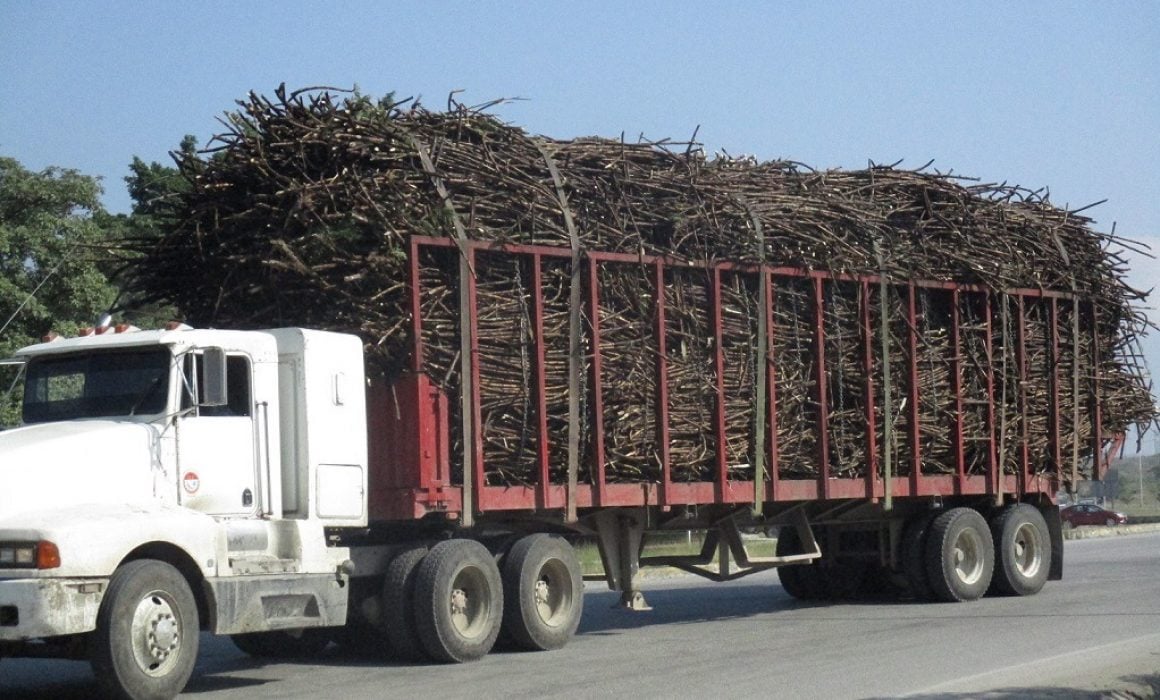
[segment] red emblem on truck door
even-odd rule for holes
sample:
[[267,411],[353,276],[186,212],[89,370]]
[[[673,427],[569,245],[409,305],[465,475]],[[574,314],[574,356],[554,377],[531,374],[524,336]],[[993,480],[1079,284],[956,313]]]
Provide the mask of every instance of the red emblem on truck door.
[[182,480],[182,484],[185,491],[190,494],[194,494],[199,490],[200,484],[200,478],[196,472],[189,471],[184,474]]

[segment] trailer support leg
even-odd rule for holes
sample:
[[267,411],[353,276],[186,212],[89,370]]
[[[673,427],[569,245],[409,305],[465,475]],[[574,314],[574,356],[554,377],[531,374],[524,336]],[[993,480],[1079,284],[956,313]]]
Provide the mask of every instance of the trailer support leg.
[[627,512],[602,511],[590,516],[589,520],[596,531],[606,581],[610,590],[622,592],[618,606],[635,611],[645,611],[653,609],[646,602],[642,592],[635,588],[635,579],[640,567],[640,559],[645,523],[644,510],[635,509]]

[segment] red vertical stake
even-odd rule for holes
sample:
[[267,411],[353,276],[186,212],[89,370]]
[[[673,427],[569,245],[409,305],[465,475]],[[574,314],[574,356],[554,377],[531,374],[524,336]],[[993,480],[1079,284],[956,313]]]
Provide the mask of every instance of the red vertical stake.
[[987,402],[987,423],[989,432],[988,451],[988,493],[998,499],[1001,495],[1001,466],[998,459],[996,439],[997,427],[995,423],[995,391],[993,325],[993,306],[991,292],[986,292],[983,297],[985,324],[985,351],[987,360],[985,372],[986,376]]
[[1092,361],[1092,396],[1093,442],[1093,480],[1102,480],[1105,466],[1103,458],[1102,413],[1100,364],[1100,360],[1098,317],[1095,303],[1090,304],[1091,311]]
[[409,242],[409,281],[412,328],[413,351],[411,369],[415,372],[421,372],[423,368],[423,359],[424,349],[422,335],[421,284],[419,253],[419,245],[416,238],[412,236]]
[[863,343],[862,347],[864,383],[863,389],[866,430],[866,476],[867,498],[877,498],[878,462],[878,453],[874,393],[873,342],[874,338],[870,307],[870,282],[864,279],[861,283],[860,315]]
[[819,486],[819,493],[823,499],[829,498],[830,490],[829,438],[828,429],[829,407],[827,391],[827,370],[825,357],[824,298],[822,277],[813,277],[813,300],[815,323],[815,368],[816,396],[818,408],[817,427]]
[[921,495],[922,481],[921,467],[922,463],[919,400],[920,402],[918,356],[918,327],[916,301],[917,291],[913,282],[908,285],[908,295],[907,316],[909,328],[908,338],[909,360],[909,400],[910,434],[912,445],[912,462],[910,478],[910,495]]
[[1061,438],[1059,385],[1060,381],[1059,332],[1058,298],[1052,297],[1050,301],[1050,340],[1051,344],[1050,365],[1052,369],[1049,438],[1054,465],[1056,482],[1051,490],[1056,490],[1063,481],[1062,451]]
[[767,285],[767,307],[764,311],[767,315],[767,324],[769,341],[767,345],[767,354],[768,417],[769,438],[767,442],[769,455],[768,466],[769,484],[768,501],[776,501],[779,494],[779,451],[777,425],[777,367],[774,361],[774,349],[776,330],[774,313],[776,288],[773,283],[773,275],[762,270],[763,283]]
[[[471,355],[468,362],[472,376],[473,449],[475,454],[473,469],[473,488],[475,492],[474,502],[477,510],[481,512],[488,509],[488,504],[484,502],[485,470],[483,444],[483,426],[481,414],[481,378],[479,362],[477,285],[476,275],[467,275]],[[471,270],[478,271],[475,247],[468,247],[465,253],[468,258],[468,265]]]
[[660,504],[664,506],[671,505],[671,472],[670,455],[669,402],[667,370],[666,304],[663,261],[658,258],[655,263],[654,271],[655,329],[657,349],[657,386],[656,435],[661,465]]
[[546,377],[545,363],[543,282],[542,277],[542,259],[540,254],[532,254],[532,304],[533,310],[535,362],[535,400],[536,412],[538,477],[536,487],[538,508],[545,509],[552,507],[550,501],[549,452],[549,437],[547,420]]
[[716,440],[716,489],[719,502],[725,502],[727,479],[727,454],[725,414],[724,365],[722,315],[721,272],[719,267],[714,266],[712,272],[712,287],[711,291],[713,332],[714,336],[714,358],[716,398],[715,430]]
[[607,489],[604,436],[600,321],[598,260],[589,256],[589,316],[592,329],[592,371],[593,421],[592,428],[596,486],[596,505],[602,505],[607,502],[606,493]]
[[956,489],[959,494],[964,491],[966,475],[964,435],[964,402],[962,380],[962,348],[960,306],[960,292],[956,287],[951,294],[952,313],[951,318],[951,374],[952,390],[955,404],[954,411],[953,444],[956,479]]
[[1029,423],[1030,419],[1027,392],[1026,314],[1024,294],[1018,293],[1016,297],[1016,358],[1019,383],[1017,397],[1020,416],[1019,457],[1020,461],[1019,496],[1026,492],[1030,487],[1031,477]]

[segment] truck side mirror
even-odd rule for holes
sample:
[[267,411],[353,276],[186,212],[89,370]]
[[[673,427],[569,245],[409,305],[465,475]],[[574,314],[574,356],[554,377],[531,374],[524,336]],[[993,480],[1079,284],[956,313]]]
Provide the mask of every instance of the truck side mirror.
[[199,405],[211,407],[227,405],[228,401],[227,384],[226,357],[223,348],[206,348],[202,354],[203,376],[202,394],[199,398]]

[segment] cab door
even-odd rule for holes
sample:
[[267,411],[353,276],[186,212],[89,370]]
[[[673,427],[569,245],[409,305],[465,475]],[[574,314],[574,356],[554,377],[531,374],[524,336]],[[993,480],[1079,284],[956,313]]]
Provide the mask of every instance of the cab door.
[[199,406],[199,397],[205,396],[203,364],[200,354],[190,353],[186,357],[183,367],[183,416],[177,422],[178,490],[181,503],[186,507],[213,515],[249,515],[258,513],[257,464],[255,409],[252,394],[252,362],[245,354],[228,354],[226,361],[227,387],[227,404],[220,406]]

